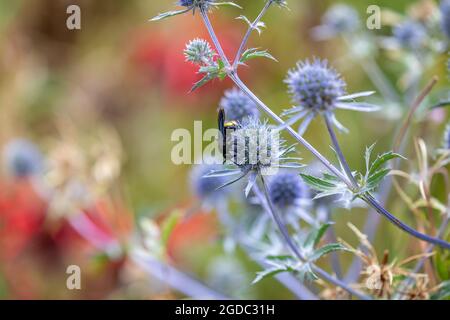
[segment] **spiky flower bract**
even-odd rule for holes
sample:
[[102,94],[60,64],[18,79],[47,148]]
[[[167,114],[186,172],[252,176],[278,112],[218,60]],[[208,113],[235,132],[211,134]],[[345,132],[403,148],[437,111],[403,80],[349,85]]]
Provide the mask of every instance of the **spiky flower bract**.
[[280,168],[292,168],[296,169],[303,166],[298,162],[301,158],[291,157],[287,155],[295,150],[294,146],[286,147],[286,141],[280,137],[280,131],[272,126],[268,125],[267,121],[261,121],[257,118],[250,117],[245,119],[237,125],[236,131],[231,130],[226,132],[226,149],[225,160],[226,165],[223,170],[219,170],[209,173],[204,177],[213,177],[238,175],[238,177],[230,180],[225,184],[220,187],[222,188],[232,184],[249,175],[247,187],[245,189],[245,194],[248,195],[256,181],[257,175],[272,175],[277,173]]
[[249,117],[258,118],[259,116],[259,111],[256,105],[247,95],[237,88],[235,88],[225,91],[224,97],[220,100],[220,107],[224,109],[226,116],[228,120],[242,121]]
[[29,141],[24,139],[16,139],[5,145],[3,152],[4,161],[7,172],[16,177],[21,178],[31,176],[40,173],[43,168],[43,157],[40,151],[36,146],[36,145]]
[[208,65],[212,63],[215,55],[215,51],[211,47],[209,43],[206,40],[197,38],[198,39],[191,40],[186,46],[184,53],[186,61],[201,65]]
[[307,186],[303,182],[300,177],[296,172],[285,171],[281,171],[270,179],[268,183],[268,187],[271,200],[273,204],[282,209],[286,209],[286,208],[299,205],[299,200],[308,198],[309,194]]
[[442,30],[449,40],[450,38],[450,0],[442,0],[440,5],[441,17],[441,24]]
[[296,68],[290,70],[285,81],[288,86],[288,90],[291,95],[294,107],[284,112],[283,115],[292,115],[292,118],[286,122],[289,125],[304,118],[303,122],[299,128],[299,133],[303,134],[314,117],[318,114],[329,113],[332,118],[334,125],[339,129],[344,131],[346,130],[335,118],[333,112],[335,108],[362,111],[368,112],[378,110],[378,107],[366,103],[348,102],[356,98],[368,96],[375,92],[362,92],[345,96],[346,90],[346,84],[338,72],[329,66],[327,60],[314,59],[312,63],[308,60],[298,62]]
[[396,26],[393,31],[393,34],[395,38],[401,46],[407,49],[413,50],[422,47],[426,39],[427,35],[424,27],[421,23],[411,20],[403,22]]

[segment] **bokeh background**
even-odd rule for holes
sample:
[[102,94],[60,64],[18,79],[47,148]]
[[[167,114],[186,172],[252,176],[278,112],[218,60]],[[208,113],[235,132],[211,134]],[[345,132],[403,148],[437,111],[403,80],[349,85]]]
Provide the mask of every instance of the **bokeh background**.
[[[0,145],[3,153],[2,172],[0,179],[0,298],[151,298],[176,298],[181,296],[146,274],[126,258],[107,254],[80,236],[70,213],[85,208],[78,201],[75,206],[67,199],[76,196],[89,205],[90,220],[102,231],[101,237],[123,240],[132,238],[138,220],[144,216],[162,220],[171,211],[198,207],[189,186],[190,165],[175,166],[171,160],[171,133],[179,127],[193,131],[194,120],[202,120],[204,128],[215,127],[218,103],[225,89],[233,87],[229,80],[213,82],[189,95],[188,90],[198,77],[195,66],[185,62],[182,51],[187,41],[197,37],[208,37],[199,17],[187,14],[159,23],[147,22],[154,14],[172,9],[175,1],[44,0],[24,1],[0,0]],[[268,27],[261,36],[253,35],[251,45],[268,49],[280,62],[254,61],[242,70],[242,76],[252,89],[278,113],[291,105],[283,80],[288,69],[293,67],[298,60],[314,56],[328,59],[342,74],[348,84],[349,93],[374,89],[360,65],[348,57],[348,50],[339,39],[319,42],[312,39],[310,29],[319,24],[322,15],[334,1],[289,1],[290,11],[273,8],[264,19]],[[223,258],[221,245],[216,240],[219,227],[214,216],[205,211],[185,220],[177,226],[170,240],[169,251],[175,264],[210,283],[221,286],[230,281],[226,276],[232,273],[239,275],[234,281],[241,284],[242,297],[259,298],[291,298],[291,294],[274,281],[268,280],[253,286],[249,285],[258,267],[239,253],[232,259]],[[340,135],[345,154],[354,169],[363,169],[362,149],[377,141],[377,150],[389,150],[403,111],[374,115],[339,111],[339,117],[352,134]],[[46,179],[58,191],[50,196],[36,185],[35,179],[13,175],[8,171],[7,154],[13,148],[34,148],[27,143],[33,143],[45,159],[55,164]],[[227,8],[213,13],[212,20],[228,54],[234,53],[246,28],[244,22],[234,19],[241,11]],[[409,0],[382,0],[372,1],[350,0],[341,2],[354,6],[363,17],[368,5],[375,4],[404,15],[411,4]],[[395,250],[404,243],[404,236],[384,221],[375,243],[381,248]],[[328,157],[332,155],[322,121],[315,120],[305,137]],[[71,264],[81,265],[83,272],[82,290],[66,290],[66,267]],[[435,90],[440,91],[448,84],[442,54],[428,70],[421,86],[434,74],[441,78]],[[395,60],[379,55],[379,63],[395,85],[405,69]],[[365,218],[364,208],[350,211],[342,210],[336,230],[344,232],[347,220],[361,226]],[[66,9],[71,3],[81,6],[81,30],[68,30]],[[446,112],[441,110],[429,129],[429,136],[438,139],[447,118]],[[260,11],[262,0],[241,0],[246,16],[253,17]],[[307,163],[313,158],[301,148],[301,154]],[[385,26],[378,34],[390,35],[390,28]],[[66,182],[76,176],[76,182]]]

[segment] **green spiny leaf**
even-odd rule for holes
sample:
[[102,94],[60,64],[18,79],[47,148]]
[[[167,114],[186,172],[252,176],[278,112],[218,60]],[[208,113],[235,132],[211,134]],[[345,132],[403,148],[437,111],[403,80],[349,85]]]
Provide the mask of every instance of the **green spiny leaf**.
[[368,177],[372,175],[382,167],[386,164],[387,161],[397,158],[405,158],[399,154],[390,151],[379,155],[378,155],[376,160],[374,161],[370,167],[368,174]]
[[386,174],[387,176],[391,170],[392,169],[387,168],[378,171],[369,176],[366,182],[367,187],[372,190],[372,189],[376,188],[381,181],[381,180],[385,178]]
[[313,249],[320,241],[328,229],[332,224],[328,223],[326,223],[317,228],[313,228],[313,229],[308,235],[303,245],[306,249]]
[[336,188],[338,186],[337,185],[329,181],[324,180],[314,176],[305,174],[300,174],[305,183],[315,190],[318,191],[330,191]]
[[250,48],[252,49],[247,49],[242,55],[240,61],[242,63],[252,59],[262,57],[267,58],[272,60],[277,61],[272,55],[267,52],[267,50],[258,51],[258,49],[256,48]]
[[348,250],[343,244],[339,243],[329,243],[331,244],[327,244],[316,250],[313,253],[309,258],[309,261],[313,261],[313,262],[330,253],[336,251],[346,251]]

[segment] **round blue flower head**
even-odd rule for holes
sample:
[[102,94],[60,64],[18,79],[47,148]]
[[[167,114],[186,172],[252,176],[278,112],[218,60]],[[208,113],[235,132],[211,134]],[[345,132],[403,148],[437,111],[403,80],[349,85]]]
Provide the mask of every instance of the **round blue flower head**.
[[394,36],[399,43],[404,47],[408,49],[416,49],[421,47],[426,39],[426,31],[422,24],[414,21],[405,21],[394,28],[393,32]]
[[8,143],[3,150],[4,162],[6,166],[7,171],[14,176],[21,178],[31,176],[40,173],[42,169],[43,158],[41,153],[37,147],[32,143],[26,140],[22,139],[17,139]]
[[298,174],[294,172],[285,171],[281,171],[275,175],[269,180],[268,185],[269,193],[272,203],[279,208],[286,208],[298,205],[299,204],[299,200],[308,198],[308,188],[303,182]]
[[224,97],[220,100],[220,106],[224,109],[227,120],[241,121],[248,117],[259,118],[259,111],[256,105],[247,95],[237,88],[234,88],[229,90],[225,91]]
[[334,109],[338,98],[345,94],[345,90],[346,84],[336,70],[328,66],[328,62],[325,60],[315,59],[312,63],[308,60],[297,63],[297,67],[289,71],[285,81],[288,85],[289,92],[292,96],[292,100],[297,106],[301,106],[315,112],[320,112]]
[[450,0],[442,0],[440,5],[441,17],[441,23],[442,29],[445,35],[450,39]]
[[203,201],[207,201],[216,200],[226,194],[226,189],[222,190],[215,190],[227,182],[227,177],[222,176],[208,177],[204,177],[209,173],[214,172],[212,171],[222,170],[224,166],[217,164],[202,164],[194,166],[191,172],[190,179],[191,177],[191,187],[194,193],[197,197]]
[[330,28],[336,33],[345,33],[354,31],[359,28],[360,24],[360,19],[358,13],[355,9],[350,6],[342,4],[336,4],[329,9],[323,17],[322,21],[324,25]]
[[207,8],[210,4],[214,2],[214,0],[179,0],[178,3],[181,6],[188,7]]

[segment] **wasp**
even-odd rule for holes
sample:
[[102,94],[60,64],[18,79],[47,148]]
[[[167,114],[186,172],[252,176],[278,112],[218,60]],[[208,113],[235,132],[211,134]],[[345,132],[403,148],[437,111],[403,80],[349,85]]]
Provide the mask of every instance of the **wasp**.
[[227,133],[233,132],[238,129],[240,128],[240,126],[238,122],[234,120],[229,121],[225,121],[225,112],[223,108],[221,107],[218,112],[218,128],[221,134],[221,140],[218,141],[221,145],[223,159],[223,163],[225,163],[227,159]]

